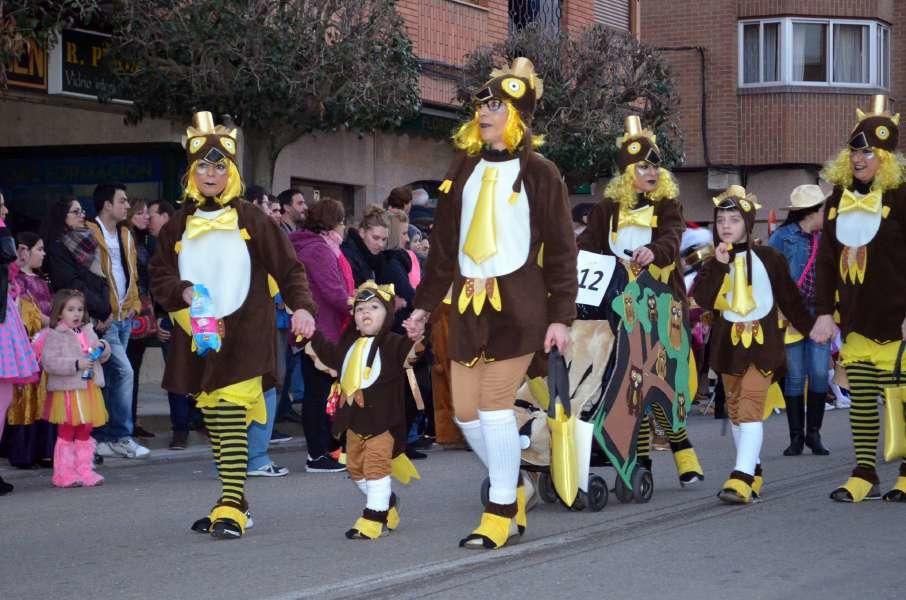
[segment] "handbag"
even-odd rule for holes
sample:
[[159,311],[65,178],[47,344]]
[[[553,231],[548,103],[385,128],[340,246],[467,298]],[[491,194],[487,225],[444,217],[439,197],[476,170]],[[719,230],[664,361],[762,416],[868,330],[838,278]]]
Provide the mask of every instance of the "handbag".
[[150,298],[145,297],[141,299],[142,307],[139,313],[132,318],[130,339],[141,339],[157,335],[158,330],[157,321]]
[[578,493],[579,485],[579,470],[576,445],[576,416],[572,414],[570,401],[569,376],[565,361],[556,347],[551,349],[548,361],[548,383],[549,402],[547,410],[547,422],[551,437],[550,475],[557,495],[567,506],[572,506]]
[[884,461],[889,462],[902,458],[906,458],[906,390],[901,382],[903,353],[906,348],[906,340],[900,343],[893,375],[894,379],[894,386],[885,387],[884,442]]

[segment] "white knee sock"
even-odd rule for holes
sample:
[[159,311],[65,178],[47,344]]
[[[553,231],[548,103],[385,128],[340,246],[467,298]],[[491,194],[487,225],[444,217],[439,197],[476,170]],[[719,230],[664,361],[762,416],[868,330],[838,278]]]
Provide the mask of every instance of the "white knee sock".
[[762,422],[748,422],[739,424],[740,434],[739,444],[738,442],[735,470],[745,473],[749,475],[754,475],[755,467],[758,461],[762,444],[763,436],[763,426]]
[[386,476],[376,480],[366,480],[367,493],[366,508],[376,511],[388,511],[391,494],[391,480],[390,476]]
[[366,480],[364,479],[360,479],[362,480],[354,480],[354,482],[358,487],[363,494],[367,496],[368,495],[367,484]]
[[476,456],[487,468],[487,451],[482,431],[481,421],[479,419],[464,422],[459,420],[454,417],[454,421],[459,427],[462,432],[464,437]]
[[739,425],[731,423],[731,431],[733,439],[734,444],[734,448],[738,449],[741,432]]
[[479,419],[487,453],[487,460],[490,482],[489,500],[493,503],[507,505],[515,502],[521,455],[521,447],[515,413],[512,409],[491,411],[479,411]]

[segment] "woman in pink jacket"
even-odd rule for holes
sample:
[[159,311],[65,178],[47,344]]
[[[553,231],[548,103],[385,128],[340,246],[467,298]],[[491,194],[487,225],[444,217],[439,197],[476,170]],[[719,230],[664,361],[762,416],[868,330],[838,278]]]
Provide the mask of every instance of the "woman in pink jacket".
[[[300,262],[305,266],[313,299],[319,308],[315,320],[316,327],[330,343],[336,343],[350,320],[350,308],[354,287],[351,270],[346,262],[345,273],[340,261],[346,261],[339,249],[345,227],[345,210],[341,202],[330,198],[323,198],[309,208],[303,229],[291,233],[289,237]],[[333,380],[325,373],[318,370],[310,358],[304,352],[300,352],[305,389],[303,403],[303,427],[309,454],[306,470],[310,472],[334,472],[346,469],[328,454],[331,443],[328,420],[325,409]]]

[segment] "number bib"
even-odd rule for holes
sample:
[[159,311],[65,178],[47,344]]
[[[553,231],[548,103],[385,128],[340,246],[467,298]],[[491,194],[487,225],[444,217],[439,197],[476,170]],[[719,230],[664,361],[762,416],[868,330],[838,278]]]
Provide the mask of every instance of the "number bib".
[[582,250],[578,253],[577,262],[578,292],[576,303],[598,307],[600,305],[614,272],[616,265],[616,257],[609,255],[598,254]]

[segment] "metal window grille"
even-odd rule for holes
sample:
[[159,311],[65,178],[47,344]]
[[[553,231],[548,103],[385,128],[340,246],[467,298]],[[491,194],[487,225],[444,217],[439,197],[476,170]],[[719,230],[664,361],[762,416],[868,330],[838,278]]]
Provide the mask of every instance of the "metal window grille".
[[510,31],[515,32],[531,25],[552,32],[559,32],[562,12],[562,0],[508,0]]

